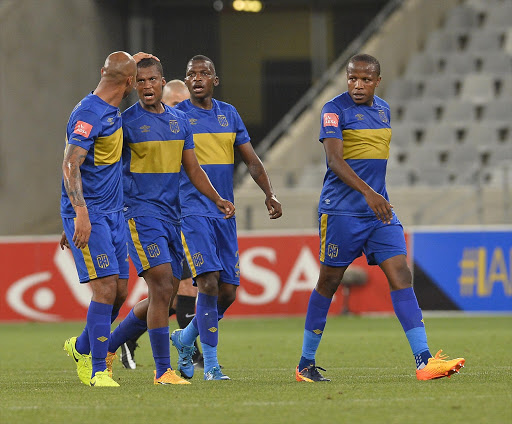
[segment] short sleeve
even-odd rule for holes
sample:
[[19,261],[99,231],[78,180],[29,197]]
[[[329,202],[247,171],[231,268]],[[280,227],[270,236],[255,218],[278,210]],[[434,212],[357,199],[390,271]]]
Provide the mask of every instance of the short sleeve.
[[321,115],[320,132],[319,139],[321,141],[326,138],[337,138],[343,140],[342,134],[343,122],[343,115],[340,109],[331,102],[327,102],[324,106],[322,110]]
[[234,112],[234,116],[236,133],[234,146],[238,146],[244,144],[250,141],[250,137],[246,128],[239,114],[235,109]]
[[184,128],[183,130],[184,134],[184,145],[183,150],[193,149],[195,147],[193,139],[193,134],[189,120],[185,115],[182,120],[182,121]]
[[101,121],[97,115],[88,111],[79,111],[71,116],[68,126],[68,144],[73,144],[83,148],[88,151],[94,143],[95,139],[99,136],[102,126]]

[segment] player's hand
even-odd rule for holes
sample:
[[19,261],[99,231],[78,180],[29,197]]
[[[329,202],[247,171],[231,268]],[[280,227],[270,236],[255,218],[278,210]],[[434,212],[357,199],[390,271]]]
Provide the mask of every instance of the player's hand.
[[219,210],[225,214],[224,219],[228,219],[234,216],[235,212],[235,206],[230,201],[220,198],[220,199],[216,201],[216,205]]
[[88,211],[86,207],[77,207],[76,211],[75,230],[72,241],[77,248],[81,249],[86,247],[91,233],[91,224],[89,218]]
[[270,195],[272,196],[266,198],[265,203],[268,210],[269,215],[270,219],[276,219],[282,216],[282,207],[280,203],[275,196],[276,195]]
[[156,59],[154,60],[160,61],[159,58],[149,53],[141,52],[139,52],[135,54],[134,53],[133,57],[137,64],[138,63],[143,59],[150,58]]
[[65,247],[69,249],[70,249],[69,241],[67,239],[65,232],[63,231],[61,235],[61,238],[59,244],[61,248],[61,250],[64,250]]
[[393,216],[392,212],[393,206],[381,195],[372,190],[365,194],[365,198],[369,206],[375,214],[375,215],[381,222],[389,224]]

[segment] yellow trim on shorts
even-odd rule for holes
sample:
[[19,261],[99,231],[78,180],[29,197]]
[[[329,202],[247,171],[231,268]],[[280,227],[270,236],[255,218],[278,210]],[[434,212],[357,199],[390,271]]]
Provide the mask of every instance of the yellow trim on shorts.
[[150,265],[144,250],[141,244],[136,227],[135,223],[134,218],[128,220],[132,240],[144,271],[150,268]]
[[88,271],[90,281],[91,280],[98,278],[97,275],[94,265],[94,264],[88,245],[81,249],[86,267]]
[[[80,249],[81,252],[89,275],[89,279],[92,280],[98,278],[97,275],[94,265],[94,263],[88,246],[87,244],[84,248]],[[74,223],[76,224],[76,218],[77,217],[73,218]]]
[[322,214],[321,217],[321,222],[320,229],[321,241],[320,260],[322,263],[325,259],[325,258],[326,236],[328,215],[326,214]]
[[181,232],[181,237],[183,248],[184,248],[185,256],[190,267],[191,273],[194,278],[197,276],[196,270],[193,262],[192,257],[185,239],[183,232]]

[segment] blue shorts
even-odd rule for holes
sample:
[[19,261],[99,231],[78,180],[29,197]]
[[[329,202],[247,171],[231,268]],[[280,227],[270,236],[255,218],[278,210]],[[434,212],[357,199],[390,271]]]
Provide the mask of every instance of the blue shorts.
[[386,224],[374,217],[360,217],[344,215],[335,215],[319,214],[320,252],[320,263],[335,267],[347,266],[364,253],[369,265],[379,265],[388,258],[407,253],[405,239],[402,225],[394,213],[390,224]]
[[212,218],[200,216],[187,216],[182,219],[182,240],[186,258],[189,265],[193,278],[204,273],[214,271],[220,271],[220,282],[239,285],[240,278],[239,257],[236,229],[236,222],[235,218],[227,219]]
[[87,246],[82,249],[77,249],[74,245],[72,241],[75,228],[74,222],[75,218],[62,218],[64,231],[71,247],[79,277],[80,283],[85,283],[91,280],[104,277],[111,275],[119,275],[119,278],[127,279],[129,275],[129,269],[126,230],[126,223],[122,211],[104,215],[96,214],[89,215],[91,226],[91,234]]
[[177,279],[181,279],[182,269],[182,261],[184,257],[183,247],[181,243],[181,226],[167,221],[152,217],[141,216],[129,219],[127,228],[129,241],[129,253],[139,276],[146,270],[161,264],[170,263],[172,268],[173,274]]

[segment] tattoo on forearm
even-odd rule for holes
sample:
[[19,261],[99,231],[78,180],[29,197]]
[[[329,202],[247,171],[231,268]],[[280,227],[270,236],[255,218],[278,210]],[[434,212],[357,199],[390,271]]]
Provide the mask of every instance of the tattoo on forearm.
[[64,185],[69,198],[73,206],[87,206],[83,195],[82,181],[81,177],[80,166],[84,161],[88,152],[84,149],[74,145],[68,145],[66,149],[63,167]]

